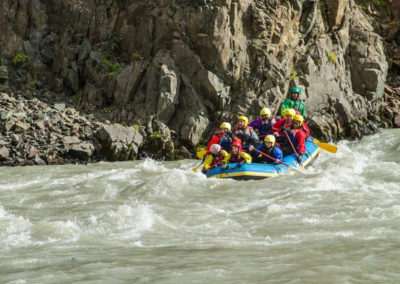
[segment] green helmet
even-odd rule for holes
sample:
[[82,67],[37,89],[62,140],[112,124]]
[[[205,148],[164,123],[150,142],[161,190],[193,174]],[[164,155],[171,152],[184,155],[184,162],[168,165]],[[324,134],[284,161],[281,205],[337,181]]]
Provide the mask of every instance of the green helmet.
[[299,87],[295,86],[290,89],[290,93],[299,93],[297,94],[301,95],[301,89]]

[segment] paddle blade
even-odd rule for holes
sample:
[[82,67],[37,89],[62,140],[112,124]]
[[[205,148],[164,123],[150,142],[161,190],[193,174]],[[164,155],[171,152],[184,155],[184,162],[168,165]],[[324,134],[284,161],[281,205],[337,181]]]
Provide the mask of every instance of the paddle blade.
[[193,172],[197,172],[197,171],[200,167],[202,165],[202,161],[199,165],[192,169]]
[[320,147],[322,149],[334,154],[335,153],[337,152],[337,146],[327,143],[320,142],[316,139],[314,139],[314,143]]
[[202,149],[196,152],[196,156],[200,159],[203,159],[204,155],[206,154],[206,150],[204,149]]

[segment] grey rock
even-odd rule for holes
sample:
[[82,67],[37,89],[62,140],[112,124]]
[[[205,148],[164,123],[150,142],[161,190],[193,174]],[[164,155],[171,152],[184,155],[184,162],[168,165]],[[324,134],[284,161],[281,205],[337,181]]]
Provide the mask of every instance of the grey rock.
[[15,132],[18,133],[23,133],[29,130],[31,126],[29,123],[19,122],[18,121],[15,125]]
[[63,142],[66,147],[68,147],[73,144],[77,144],[81,142],[81,140],[76,136],[66,136],[63,138]]
[[61,102],[60,103],[56,103],[54,104],[54,108],[59,111],[61,111],[65,109],[66,105],[65,103]]
[[0,147],[0,160],[5,160],[9,158],[10,154],[9,150],[5,146],[1,146],[3,147]]
[[112,160],[131,160],[135,158],[137,154],[138,150],[142,143],[143,139],[142,135],[132,127],[125,127],[119,124],[113,125],[103,125],[99,130],[96,135],[101,145],[101,153],[105,156]]
[[93,144],[89,142],[82,142],[78,144],[73,144],[69,150],[68,153],[70,156],[77,158],[81,160],[88,160],[92,155],[95,149]]

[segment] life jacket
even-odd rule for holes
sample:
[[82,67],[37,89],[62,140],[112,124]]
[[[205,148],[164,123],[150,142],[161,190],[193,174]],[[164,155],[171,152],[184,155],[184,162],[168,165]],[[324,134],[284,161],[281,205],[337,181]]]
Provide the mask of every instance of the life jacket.
[[240,154],[240,153],[239,151],[237,155],[234,155],[232,152],[231,155],[229,162],[231,163],[234,163],[242,161],[243,159]]
[[[282,152],[286,155],[290,153],[293,153],[293,151],[292,147],[285,134],[284,132],[282,136],[279,140]],[[285,130],[283,131],[286,132],[289,138],[297,152],[299,151],[297,139],[295,138],[296,132],[299,129],[292,129],[291,131]],[[293,132],[292,131],[292,130],[297,130]]]
[[231,151],[231,145],[233,140],[231,136],[228,133],[220,139],[219,144],[223,149],[229,152]]
[[[275,150],[276,145],[273,146],[269,148],[266,147],[264,143],[263,143],[261,151],[270,156],[273,157],[274,153],[274,148]],[[263,155],[261,155],[261,159],[264,161],[271,162],[272,164],[273,160]]]
[[266,136],[264,135],[270,134],[272,130],[272,125],[276,122],[272,120],[274,119],[271,119],[261,124],[261,126],[259,130],[259,135]]
[[222,153],[221,151],[218,155],[210,154],[213,156],[213,160],[212,164],[218,163],[219,162],[223,160],[224,160],[225,157]]

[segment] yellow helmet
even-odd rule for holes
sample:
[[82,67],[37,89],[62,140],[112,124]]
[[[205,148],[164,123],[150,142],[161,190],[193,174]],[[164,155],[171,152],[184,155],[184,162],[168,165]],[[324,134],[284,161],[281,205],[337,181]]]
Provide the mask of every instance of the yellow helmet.
[[285,112],[285,117],[289,115],[293,118],[294,115],[296,115],[296,111],[293,109],[286,109]]
[[248,122],[248,118],[245,116],[238,116],[238,120],[243,120],[244,121],[244,125],[247,126]]
[[228,122],[223,122],[220,126],[221,129],[228,129],[229,132],[231,129],[231,124]]
[[271,116],[271,110],[269,108],[265,107],[261,109],[260,114],[261,115],[266,115]]
[[303,116],[299,114],[295,114],[292,119],[294,120],[292,121],[298,121],[300,126],[301,126],[304,120]]
[[275,140],[276,142],[275,136],[271,135],[267,135],[264,139],[264,142],[271,142],[272,144],[273,147],[275,144]]

